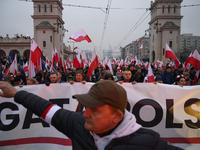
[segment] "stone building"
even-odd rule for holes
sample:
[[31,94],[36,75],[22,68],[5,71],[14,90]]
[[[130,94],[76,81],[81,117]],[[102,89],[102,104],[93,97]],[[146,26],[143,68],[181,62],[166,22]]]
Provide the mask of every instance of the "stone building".
[[15,54],[19,54],[21,56],[25,59],[27,60],[29,58],[30,52],[30,48],[31,38],[26,36],[20,35],[21,36],[16,35],[16,37],[10,38],[8,34],[7,33],[6,37],[4,37],[0,36],[0,51],[1,57],[8,57],[8,56],[11,50],[12,52],[13,50],[13,59],[15,55]]
[[[73,52],[71,52],[71,48],[67,46],[63,43],[64,32],[66,31],[64,28],[64,22],[62,19],[62,12],[63,8],[62,4],[62,0],[32,0],[34,13],[31,17],[33,18],[34,35],[34,39],[35,41],[43,52],[44,55],[47,56],[49,60],[51,60],[52,54],[52,48],[57,49],[59,56],[59,52],[61,52],[64,59],[65,60],[73,55]],[[10,38],[8,34],[6,37],[4,37],[0,36],[0,47],[1,51],[0,52],[1,56],[7,57],[11,51],[15,52],[13,54],[18,53],[21,57],[29,59],[31,38],[26,36],[20,35],[21,36],[16,35],[16,37]]]
[[155,60],[161,60],[165,63],[165,48],[166,42],[175,54],[180,52],[180,42],[181,24],[181,20],[184,16],[181,16],[181,7],[182,0],[155,0],[155,2],[152,2],[150,7],[151,13],[151,19],[149,23],[151,29],[150,34],[151,34],[150,39],[150,62],[152,62]]

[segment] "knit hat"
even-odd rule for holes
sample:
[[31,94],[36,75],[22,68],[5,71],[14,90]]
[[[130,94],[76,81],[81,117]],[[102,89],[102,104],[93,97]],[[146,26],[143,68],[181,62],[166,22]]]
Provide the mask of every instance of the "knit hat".
[[168,65],[167,64],[166,69],[171,68],[172,69],[171,65]]
[[122,68],[121,70],[120,68],[117,72],[117,74],[123,74]]
[[86,94],[77,94],[72,96],[72,97],[77,99],[81,104],[87,107],[99,107],[104,105],[107,104],[116,108],[118,108],[123,111],[126,108],[127,104],[127,95],[125,90],[122,86],[118,85],[115,81],[109,80],[103,80],[95,83]]
[[77,70],[75,74],[75,75],[80,74],[83,76],[85,76],[82,74],[84,74],[82,70]]

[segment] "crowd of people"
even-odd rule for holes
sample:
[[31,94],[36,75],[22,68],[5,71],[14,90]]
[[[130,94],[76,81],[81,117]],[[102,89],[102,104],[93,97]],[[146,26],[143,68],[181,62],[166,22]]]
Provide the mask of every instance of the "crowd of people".
[[[106,66],[104,69],[102,66],[98,67],[93,71],[93,75],[89,79],[87,76],[88,67],[82,68],[68,68],[65,72],[63,67],[59,67],[53,72],[39,70],[33,78],[29,78],[24,75],[18,70],[15,76],[13,73],[9,73],[8,75],[3,72],[3,76],[2,80],[9,82],[11,85],[16,86],[20,85],[19,86],[36,84],[63,83],[67,82],[71,84],[75,82],[81,82],[84,84],[87,82],[96,82],[100,80],[113,80],[120,83],[121,84],[125,82],[130,82],[134,84],[137,83],[143,83],[147,82],[147,77],[148,71],[143,64],[141,67],[133,64],[128,65],[130,66],[119,68],[119,66],[112,65],[113,74],[111,74],[109,68]],[[190,71],[186,72],[184,70],[182,66],[183,65],[179,65],[178,69],[176,69],[167,64],[166,67],[157,69],[152,66],[155,82],[159,83],[168,84],[174,84],[178,85],[183,86],[187,85],[188,86],[199,84],[198,82],[194,84],[194,80],[197,70],[197,69],[193,67],[190,68]]]

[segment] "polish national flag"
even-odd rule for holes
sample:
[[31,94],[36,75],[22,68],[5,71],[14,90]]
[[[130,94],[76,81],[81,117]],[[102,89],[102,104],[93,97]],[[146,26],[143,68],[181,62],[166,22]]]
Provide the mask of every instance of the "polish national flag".
[[138,38],[137,43],[140,43],[140,40]]
[[51,70],[52,72],[52,68],[53,70],[55,63],[56,65],[55,58],[55,53],[53,47],[52,48],[52,59]]
[[82,49],[81,51],[81,57],[82,55],[81,59],[83,64],[82,67],[85,68],[85,66],[89,65],[88,64],[87,56],[86,55],[84,51]]
[[131,54],[130,53],[131,58],[135,59],[135,57]]
[[60,66],[58,67],[63,67],[65,70],[63,60],[62,58],[63,56],[62,57],[62,52],[60,50]]
[[12,73],[14,74],[12,75],[16,75],[17,69],[17,54],[15,54],[15,58],[10,66],[5,72],[5,74],[9,75],[7,74]]
[[43,53],[39,47],[34,40],[32,40],[31,45],[31,60],[34,64],[37,68],[37,63],[40,59]]
[[112,68],[111,61],[109,59],[107,64],[106,64],[108,67],[111,74],[113,74],[113,69]]
[[193,67],[194,67],[199,70],[200,70],[200,56],[197,50],[196,49],[188,62],[189,63],[193,65]]
[[155,82],[154,76],[152,70],[151,65],[149,63],[148,70],[147,81],[148,83]]
[[180,62],[174,54],[167,44],[166,42],[165,54],[165,58],[170,58],[175,60],[176,68],[178,68],[178,67],[180,63]]
[[123,58],[122,60],[121,58],[120,64],[120,68],[122,68],[124,64]]
[[55,52],[54,59],[56,66],[57,67],[58,67],[59,57],[58,58],[58,53],[56,47],[55,48]]
[[75,50],[79,47],[74,47],[73,50]]
[[146,70],[147,69],[149,65],[149,62],[146,62],[145,65]]
[[190,67],[190,64],[188,63],[190,60],[192,56],[192,52],[191,52],[188,58],[184,64],[184,67],[186,72],[189,71]]
[[74,67],[76,68],[80,68],[81,64],[80,53],[78,53],[74,59],[73,62]]
[[98,62],[98,57],[96,53],[95,48],[92,54],[92,59],[91,64],[88,70],[87,76],[89,79],[91,75],[92,77],[92,71],[96,69],[98,66],[99,60]]
[[199,78],[199,69],[196,73],[196,74],[194,78],[193,85],[196,85]]
[[116,66],[117,60],[116,62],[116,58],[113,57],[113,62]]
[[24,71],[25,73],[28,72],[28,63],[26,61],[26,63],[23,68],[24,68]]
[[143,45],[142,46],[141,44],[140,49],[143,50]]
[[71,39],[77,42],[80,42],[84,40],[87,40],[88,44],[89,42],[90,44],[91,40],[87,34],[85,33],[83,29],[82,29],[78,31],[68,39]]

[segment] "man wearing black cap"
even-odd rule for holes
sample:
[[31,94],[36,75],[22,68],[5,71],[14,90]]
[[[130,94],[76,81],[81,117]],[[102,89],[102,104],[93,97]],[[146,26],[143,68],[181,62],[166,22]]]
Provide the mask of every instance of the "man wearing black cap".
[[82,113],[73,112],[68,110],[63,109],[56,105],[54,105],[50,102],[43,99],[31,93],[24,91],[18,91],[10,85],[8,83],[0,81],[0,89],[2,89],[3,93],[0,93],[0,96],[7,97],[14,97],[15,102],[19,103],[34,113],[42,118],[47,122],[52,124],[55,128],[67,136],[72,140],[72,145],[74,150],[106,150],[110,149],[115,150],[121,150],[125,149],[130,150],[134,149],[137,150],[139,149],[144,150],[154,149],[159,150],[177,150],[181,149],[170,145],[164,140],[160,138],[158,133],[151,130],[141,128],[141,125],[137,124],[135,117],[132,113],[130,113],[125,109],[127,104],[127,95],[125,89],[113,81],[109,80],[104,80],[98,82],[91,87],[87,94],[79,94],[72,96],[75,98],[83,105],[86,107],[86,110]]
[[174,76],[175,79],[178,75],[183,75],[184,70],[182,64],[181,64],[177,67],[179,68],[175,71]]
[[172,67],[169,65],[167,65],[166,68],[167,69],[163,71],[160,75],[162,78],[163,83],[166,84],[173,84],[174,82],[174,77],[172,71]]

